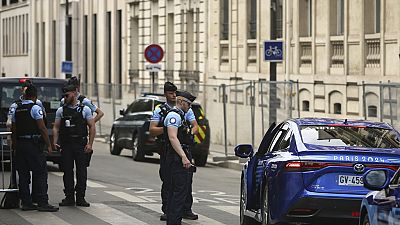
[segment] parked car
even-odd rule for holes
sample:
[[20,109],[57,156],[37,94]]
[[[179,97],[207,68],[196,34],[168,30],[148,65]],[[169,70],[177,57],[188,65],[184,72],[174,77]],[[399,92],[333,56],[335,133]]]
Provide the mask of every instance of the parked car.
[[[27,79],[31,80],[37,89],[38,91],[38,99],[41,100],[46,112],[46,118],[48,131],[51,141],[52,139],[52,129],[55,117],[55,113],[60,105],[60,100],[62,97],[62,88],[66,83],[67,81],[63,79],[43,78],[29,77],[30,78],[25,77],[23,78],[0,78],[0,88],[2,94],[0,98],[0,131],[3,132],[8,130],[6,126],[7,117],[9,108],[11,104],[15,101],[20,98],[21,94],[21,86],[25,81]],[[47,160],[59,165],[60,167],[61,159],[61,153],[55,150],[51,154],[47,154]],[[10,158],[9,157],[10,149],[10,141],[3,143],[4,154],[6,159]],[[43,150],[47,152],[47,149],[43,149]]]
[[369,192],[363,185],[362,174],[367,171],[378,168],[385,169],[390,177],[398,169],[400,160],[400,150],[399,133],[392,127],[385,123],[377,122],[308,118],[287,120],[277,126],[273,124],[265,134],[257,152],[253,155],[253,146],[246,144],[235,146],[235,154],[242,158],[249,158],[243,168],[241,175],[240,224],[251,224],[257,221],[263,224],[292,223],[315,223],[322,224],[326,221],[339,218],[353,222],[358,222],[360,214],[359,210],[362,198]]
[[367,172],[363,177],[364,186],[373,191],[367,194],[362,201],[360,215],[361,213],[359,225],[400,225],[400,169],[398,169],[396,173],[390,181],[392,170],[382,169],[375,169]]
[[[120,113],[121,117],[114,121],[111,129],[110,140],[110,153],[114,155],[119,155],[123,149],[128,149],[132,151],[132,158],[136,161],[143,161],[146,155],[152,155],[160,150],[157,145],[155,138],[149,135],[149,126],[153,111],[157,105],[164,104],[166,100],[165,97],[159,94],[145,94],[130,104],[126,110],[121,110]],[[200,128],[200,134],[195,137],[196,143],[192,149],[192,153],[195,165],[199,166],[203,166],[206,164],[209,151],[210,139],[210,130],[208,121],[204,114],[203,110],[200,104],[195,102],[191,105]]]

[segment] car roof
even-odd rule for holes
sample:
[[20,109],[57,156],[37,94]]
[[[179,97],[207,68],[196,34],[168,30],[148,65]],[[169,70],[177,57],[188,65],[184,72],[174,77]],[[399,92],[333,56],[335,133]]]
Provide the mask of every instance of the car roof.
[[384,122],[378,122],[362,120],[354,120],[340,119],[320,118],[299,118],[297,119],[291,119],[291,121],[295,122],[298,126],[315,125],[327,125],[340,124],[344,124],[352,126],[360,126],[373,127],[387,129],[394,129],[390,125]]
[[0,84],[3,83],[13,83],[11,84],[19,83],[19,80],[23,79],[27,79],[32,81],[35,86],[36,83],[57,84],[63,83],[61,84],[67,83],[67,80],[63,79],[55,78],[34,77],[1,77],[0,80]]
[[[166,98],[165,98],[164,94],[156,93],[149,93],[145,92],[147,93],[142,93],[141,97],[137,98],[140,99],[150,99],[157,100],[162,102],[166,102]],[[200,105],[201,107],[201,104],[195,101],[195,102],[191,103],[194,105]]]

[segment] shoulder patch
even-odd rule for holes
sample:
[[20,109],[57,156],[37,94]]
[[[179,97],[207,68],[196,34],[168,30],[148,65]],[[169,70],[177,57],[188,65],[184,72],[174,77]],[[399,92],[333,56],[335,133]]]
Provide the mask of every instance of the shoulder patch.
[[176,119],[174,118],[170,118],[169,122],[171,123],[169,124],[175,124],[176,123]]
[[38,111],[39,115],[43,116],[43,110],[41,109]]

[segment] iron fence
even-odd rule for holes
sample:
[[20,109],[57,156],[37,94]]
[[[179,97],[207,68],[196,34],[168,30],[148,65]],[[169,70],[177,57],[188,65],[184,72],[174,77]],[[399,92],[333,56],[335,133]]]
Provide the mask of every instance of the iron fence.
[[[369,84],[346,83],[346,85],[328,84],[320,82],[308,83],[293,81],[278,82],[258,81],[249,81],[245,82],[236,80],[224,81],[214,80],[207,85],[192,83],[176,83],[179,89],[184,89],[191,92],[197,97],[197,101],[201,104],[209,121],[211,133],[211,143],[230,146],[242,143],[250,143],[257,147],[269,125],[273,122],[280,122],[288,118],[309,117],[323,117],[343,119],[363,119],[387,122],[399,130],[400,124],[397,119],[400,112],[400,108],[397,101],[400,88],[400,84],[389,83]],[[81,92],[93,100],[104,112],[106,116],[97,125],[97,134],[105,137],[109,136],[113,121],[119,117],[119,111],[125,108],[144,93],[151,92],[151,84],[134,84],[124,85],[82,84]],[[155,89],[155,93],[163,93],[161,82]]]

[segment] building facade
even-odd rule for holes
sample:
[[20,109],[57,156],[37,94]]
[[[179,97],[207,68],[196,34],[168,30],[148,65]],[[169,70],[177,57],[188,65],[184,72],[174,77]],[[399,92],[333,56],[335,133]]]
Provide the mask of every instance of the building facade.
[[3,76],[29,76],[31,68],[29,66],[25,67],[17,65],[29,65],[31,60],[29,53],[32,43],[30,39],[30,35],[32,31],[31,27],[29,23],[30,11],[29,3],[25,0],[2,0],[0,7],[0,71]]

